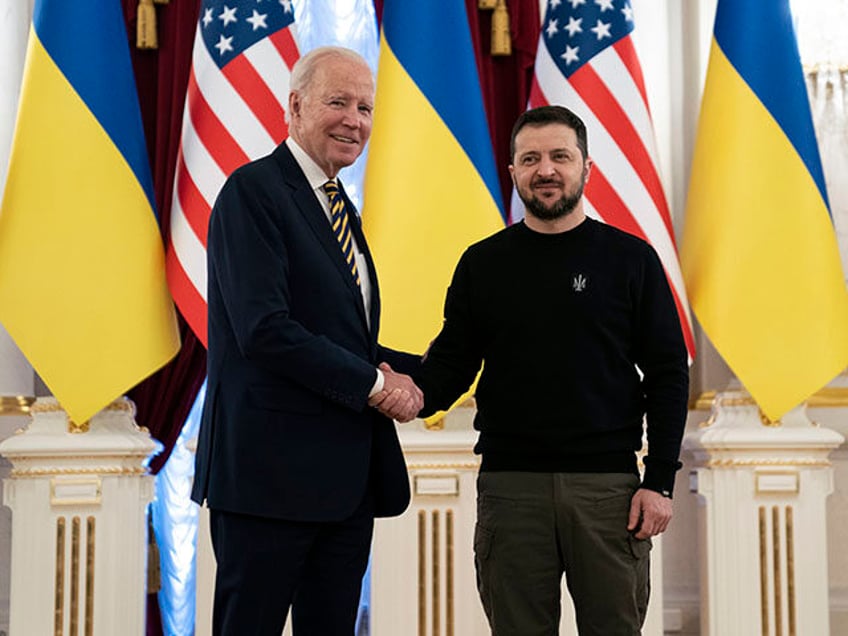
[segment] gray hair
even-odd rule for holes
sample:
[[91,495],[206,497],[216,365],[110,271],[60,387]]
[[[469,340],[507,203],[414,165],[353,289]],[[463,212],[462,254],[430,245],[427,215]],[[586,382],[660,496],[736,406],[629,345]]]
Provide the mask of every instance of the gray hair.
[[[341,57],[360,64],[370,69],[366,60],[357,52],[348,48],[337,46],[324,46],[313,49],[298,59],[292,69],[290,80],[290,92],[306,93],[321,62],[327,57]],[[289,122],[289,114],[286,110],[286,122]]]

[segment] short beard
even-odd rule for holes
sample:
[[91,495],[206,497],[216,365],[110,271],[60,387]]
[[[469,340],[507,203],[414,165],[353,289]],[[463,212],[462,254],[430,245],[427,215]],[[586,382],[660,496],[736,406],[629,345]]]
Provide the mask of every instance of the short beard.
[[545,206],[539,198],[534,195],[526,198],[519,190],[519,196],[524,204],[526,209],[531,215],[540,220],[549,221],[562,218],[573,212],[583,195],[584,187],[582,183],[577,191],[570,195],[564,195],[550,207]]

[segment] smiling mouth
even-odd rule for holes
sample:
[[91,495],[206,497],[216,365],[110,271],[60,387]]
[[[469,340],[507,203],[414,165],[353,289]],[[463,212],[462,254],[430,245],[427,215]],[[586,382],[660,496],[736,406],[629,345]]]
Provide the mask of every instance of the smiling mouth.
[[358,144],[358,141],[352,138],[338,135],[330,135],[333,139],[342,143],[349,144]]

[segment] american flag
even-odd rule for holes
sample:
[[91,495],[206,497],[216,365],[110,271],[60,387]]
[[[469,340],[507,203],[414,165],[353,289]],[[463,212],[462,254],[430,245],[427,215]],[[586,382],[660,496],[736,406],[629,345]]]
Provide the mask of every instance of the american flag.
[[181,142],[176,171],[167,256],[167,272],[170,289],[179,309],[200,341],[207,344],[207,287],[206,254],[207,228],[212,205],[226,178],[240,165],[270,153],[287,135],[285,117],[291,68],[299,57],[291,0],[203,0],[196,32],[185,106]]
[[590,153],[594,166],[585,190],[585,208],[588,215],[618,227],[649,242],[657,252],[663,264],[673,293],[690,358],[694,357],[695,349],[687,298],[678,260],[671,217],[657,168],[654,132],[641,69],[631,37],[634,26],[632,9],[628,0],[548,0],[538,46],[529,107],[557,104],[566,106],[580,116],[587,126]]

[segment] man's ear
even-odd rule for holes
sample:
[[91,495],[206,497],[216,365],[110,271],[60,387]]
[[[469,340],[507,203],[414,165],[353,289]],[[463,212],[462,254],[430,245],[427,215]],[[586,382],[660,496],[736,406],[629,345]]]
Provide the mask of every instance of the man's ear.
[[300,96],[297,92],[291,92],[289,96],[289,109],[288,111],[292,116],[299,115],[302,103],[302,100]]

